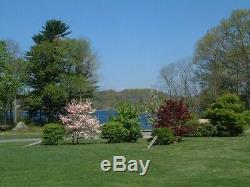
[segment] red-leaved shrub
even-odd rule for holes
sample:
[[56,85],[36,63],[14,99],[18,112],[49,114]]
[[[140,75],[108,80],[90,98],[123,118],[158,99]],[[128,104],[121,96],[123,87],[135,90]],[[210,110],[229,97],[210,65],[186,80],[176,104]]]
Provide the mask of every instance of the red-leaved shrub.
[[193,131],[193,127],[187,125],[187,121],[191,119],[191,116],[186,104],[184,103],[182,99],[180,101],[176,101],[169,99],[170,100],[165,100],[165,102],[160,106],[158,111],[156,115],[156,122],[154,125],[155,128],[159,128],[166,127],[171,128],[174,133],[175,136],[183,136]]

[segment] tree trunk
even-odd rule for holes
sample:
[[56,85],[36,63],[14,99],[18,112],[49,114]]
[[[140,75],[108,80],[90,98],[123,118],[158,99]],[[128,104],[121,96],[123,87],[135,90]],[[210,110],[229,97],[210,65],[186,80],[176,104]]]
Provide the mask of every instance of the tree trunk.
[[74,144],[74,138],[75,140],[74,136],[75,136],[73,131],[72,136],[72,144]]
[[77,132],[77,140],[76,142],[78,145],[79,141],[79,132]]
[[9,120],[12,125],[13,123],[13,115],[12,111],[13,107],[12,103],[10,101],[9,112],[9,116],[10,116]]

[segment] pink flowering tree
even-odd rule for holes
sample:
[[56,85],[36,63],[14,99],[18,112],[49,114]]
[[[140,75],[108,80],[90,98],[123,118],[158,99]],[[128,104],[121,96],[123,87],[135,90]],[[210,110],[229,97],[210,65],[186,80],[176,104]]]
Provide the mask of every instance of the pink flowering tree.
[[95,135],[98,135],[100,131],[99,130],[100,124],[99,126],[99,121],[93,116],[92,115],[95,111],[96,110],[92,108],[91,102],[88,100],[73,100],[65,107],[67,114],[65,115],[59,115],[60,119],[65,126],[66,131],[72,133],[72,142],[74,143],[78,143],[79,142],[79,138],[83,136],[85,138],[93,138],[97,136]]

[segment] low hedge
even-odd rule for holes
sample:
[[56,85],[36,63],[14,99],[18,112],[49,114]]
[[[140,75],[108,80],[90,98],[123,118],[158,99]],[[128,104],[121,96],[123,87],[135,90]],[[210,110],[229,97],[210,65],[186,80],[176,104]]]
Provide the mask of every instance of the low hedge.
[[52,123],[48,123],[50,124],[46,124],[44,127],[42,135],[42,143],[45,145],[55,145],[59,144],[63,140],[65,133],[64,127],[60,124]]
[[124,127],[122,123],[118,122],[111,121],[102,126],[102,138],[107,139],[109,143],[122,142],[126,140],[129,135],[129,131],[125,128]]
[[155,128],[154,130],[153,128],[152,134],[153,138],[155,136],[159,137],[156,140],[155,144],[164,145],[170,144],[174,142],[174,136],[173,131],[169,128]]

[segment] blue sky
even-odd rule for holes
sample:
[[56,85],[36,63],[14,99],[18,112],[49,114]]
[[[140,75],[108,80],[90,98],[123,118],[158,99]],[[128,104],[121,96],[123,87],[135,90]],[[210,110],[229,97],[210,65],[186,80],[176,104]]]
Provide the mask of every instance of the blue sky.
[[60,19],[67,23],[71,27],[72,33],[70,37],[78,38],[82,37],[90,40],[94,51],[97,53],[101,65],[99,71],[100,80],[99,84],[101,89],[112,89],[119,90],[127,88],[151,88],[157,85],[159,72],[160,68],[165,65],[192,56],[194,51],[197,40],[203,36],[210,28],[219,24],[220,20],[229,16],[232,10],[243,8],[250,8],[250,1],[246,0],[208,0],[204,1],[196,0],[21,0],[1,0],[0,13],[0,39],[11,39],[17,41],[23,51],[27,51],[33,43],[31,37],[41,29],[42,25],[49,19]]

